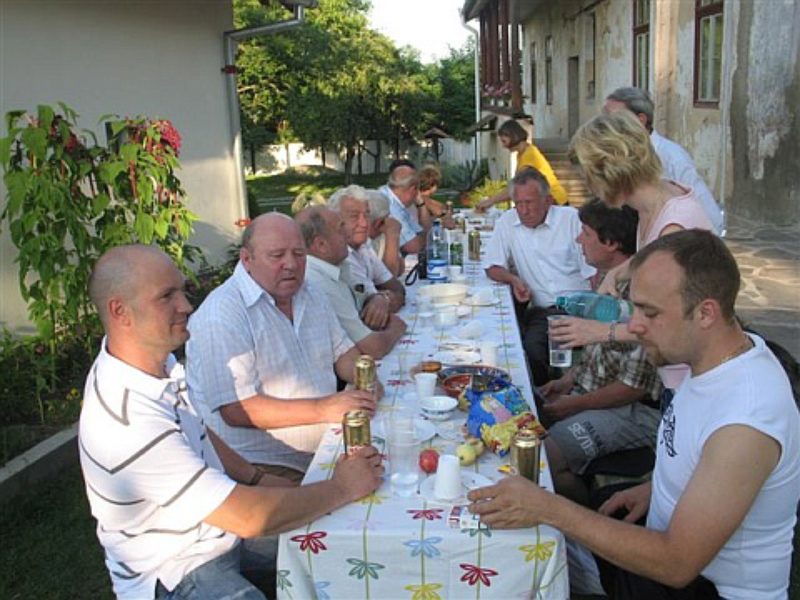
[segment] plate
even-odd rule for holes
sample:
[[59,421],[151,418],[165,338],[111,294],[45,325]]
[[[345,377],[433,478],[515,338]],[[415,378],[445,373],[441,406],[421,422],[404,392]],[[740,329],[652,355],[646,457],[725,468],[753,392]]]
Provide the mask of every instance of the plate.
[[[418,442],[424,442],[433,438],[437,433],[436,427],[432,423],[425,419],[419,417],[415,417],[414,422],[416,437]],[[372,435],[386,439],[386,434],[385,419],[378,421],[373,421],[371,431]]]
[[464,373],[490,378],[499,378],[510,382],[511,378],[510,374],[502,368],[485,365],[463,365],[457,366],[446,367],[440,370],[438,374],[440,384],[448,377],[452,375]]
[[457,328],[455,332],[456,336],[463,339],[475,339],[480,338],[483,334],[483,327],[480,321],[476,320],[472,320]]
[[472,309],[470,307],[466,306],[458,306],[456,309],[456,313],[458,317],[463,317],[468,316],[472,313]]
[[480,360],[481,356],[479,352],[463,350],[456,350],[452,351],[440,351],[434,355],[434,359],[444,364],[451,365],[468,365],[478,363]]
[[435,425],[437,435],[448,441],[460,443],[464,442],[465,436],[462,428],[464,424],[463,421],[449,420],[447,421],[440,422]]
[[419,494],[427,501],[438,504],[450,505],[465,504],[470,503],[465,496],[470,490],[491,485],[495,482],[478,473],[473,472],[461,471],[461,475],[462,493],[460,497],[450,500],[446,500],[437,498],[434,493],[435,481],[435,475],[430,476],[421,483]]
[[461,301],[462,303],[468,306],[473,307],[486,307],[496,305],[499,301],[496,297],[492,297],[492,299],[486,301],[482,300],[476,296],[470,296]]

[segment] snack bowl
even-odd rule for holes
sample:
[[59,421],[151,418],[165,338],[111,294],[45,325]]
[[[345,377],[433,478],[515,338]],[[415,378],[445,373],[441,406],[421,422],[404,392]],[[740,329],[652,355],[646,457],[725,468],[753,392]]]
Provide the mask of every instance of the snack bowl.
[[418,293],[418,297],[429,298],[435,305],[442,304],[458,304],[466,298],[468,290],[467,285],[459,283],[442,283],[440,284],[433,284],[422,288]]
[[501,379],[510,383],[511,379],[510,374],[504,369],[483,364],[466,365],[455,365],[442,368],[438,371],[440,385],[449,377],[458,374],[467,374],[482,377],[489,379]]
[[457,399],[463,390],[471,384],[473,375],[467,373],[458,373],[448,377],[442,382],[442,386],[446,394],[451,397]]
[[419,406],[423,415],[429,419],[438,421],[447,419],[454,411],[457,405],[457,400],[449,396],[432,396],[419,399]]

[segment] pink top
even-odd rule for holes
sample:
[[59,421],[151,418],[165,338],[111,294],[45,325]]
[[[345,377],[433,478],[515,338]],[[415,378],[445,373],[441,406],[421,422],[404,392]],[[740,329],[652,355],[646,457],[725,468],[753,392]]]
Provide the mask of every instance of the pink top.
[[[637,228],[637,251],[660,237],[663,230],[670,225],[676,225],[686,229],[702,229],[715,232],[715,229],[692,190],[674,182],[669,182],[687,192],[683,195],[670,198],[664,205],[658,214],[644,237],[642,231]],[[665,387],[675,390],[690,372],[687,364],[678,364],[659,367],[658,372]]]

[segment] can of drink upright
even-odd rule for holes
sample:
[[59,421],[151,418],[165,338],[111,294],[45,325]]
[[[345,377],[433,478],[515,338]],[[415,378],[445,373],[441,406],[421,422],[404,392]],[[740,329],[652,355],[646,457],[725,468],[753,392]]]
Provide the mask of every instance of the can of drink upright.
[[447,201],[446,204],[446,214],[451,217],[453,216],[453,202],[451,201]]
[[375,360],[369,355],[363,354],[356,359],[354,369],[354,382],[356,389],[373,392],[375,391],[376,375],[376,367]]
[[480,255],[481,243],[480,232],[476,230],[471,230],[468,235],[468,256],[469,260],[474,261],[480,261]]
[[371,433],[369,416],[365,411],[355,410],[344,414],[342,426],[345,454],[349,456],[358,450],[371,444]]
[[511,466],[517,474],[533,482],[538,484],[539,480],[540,464],[541,440],[537,434],[531,429],[523,428],[516,433],[512,441],[511,452]]
[[462,233],[466,233],[466,219],[459,215],[455,217],[455,219],[456,229],[460,231]]

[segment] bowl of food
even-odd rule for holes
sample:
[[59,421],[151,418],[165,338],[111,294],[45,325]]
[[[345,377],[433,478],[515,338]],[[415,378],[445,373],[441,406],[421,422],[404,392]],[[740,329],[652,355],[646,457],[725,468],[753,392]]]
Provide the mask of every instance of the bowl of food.
[[447,377],[442,383],[442,387],[447,395],[453,398],[458,398],[463,390],[471,384],[473,375],[467,373],[459,373]]
[[467,297],[468,288],[465,284],[457,283],[442,283],[440,284],[434,284],[423,287],[417,294],[418,298],[429,299],[434,304],[451,304],[456,305]]
[[466,374],[481,377],[487,379],[500,379],[507,382],[511,382],[511,376],[505,369],[481,364],[465,364],[461,365],[455,365],[442,368],[438,372],[440,384],[443,384],[446,379],[451,376],[461,374]]
[[429,396],[431,397],[420,398],[419,401],[420,410],[425,417],[429,419],[438,421],[447,419],[454,411],[457,405],[457,400],[449,396]]

